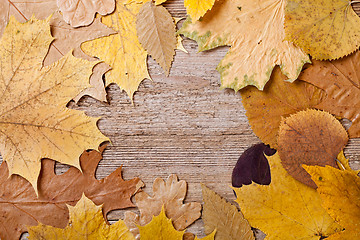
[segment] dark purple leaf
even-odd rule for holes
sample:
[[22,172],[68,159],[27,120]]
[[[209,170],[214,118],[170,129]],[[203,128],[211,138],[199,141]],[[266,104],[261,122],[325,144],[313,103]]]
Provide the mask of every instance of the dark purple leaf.
[[248,185],[254,182],[263,185],[269,185],[271,181],[270,169],[267,158],[266,159],[265,154],[268,156],[275,154],[276,150],[271,148],[267,145],[261,143],[252,146],[243,153],[240,157],[235,166],[233,170],[232,177],[232,183],[233,187],[240,187],[243,185]]

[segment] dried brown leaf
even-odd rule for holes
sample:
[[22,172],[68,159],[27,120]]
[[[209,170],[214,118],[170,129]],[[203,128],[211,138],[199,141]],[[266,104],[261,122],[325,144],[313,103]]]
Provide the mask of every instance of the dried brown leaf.
[[66,204],[74,206],[81,197],[83,192],[98,205],[103,203],[103,209],[104,217],[110,210],[126,208],[134,205],[130,200],[131,196],[137,192],[143,185],[142,181],[138,178],[126,181],[122,180],[121,168],[117,169],[104,179],[98,180],[95,177],[95,172],[98,164],[102,157],[102,153],[106,146],[101,146],[98,151],[84,152],[80,158],[80,164],[82,168],[82,172],[72,166],[68,171],[61,175],[54,174],[54,161],[46,159],[42,160],[42,168],[38,185],[39,193],[38,199],[34,190],[29,182],[17,175],[13,175],[8,179],[8,171],[6,161],[0,167],[0,238],[10,240],[19,239],[21,233],[26,232],[26,226],[36,226],[38,222],[60,228],[64,228],[69,220],[68,210]]
[[96,13],[103,15],[109,14],[113,12],[115,8],[115,0],[57,0],[57,4],[60,10],[63,14],[64,20],[72,26],[75,27],[86,26],[92,23],[94,19]]
[[308,110],[299,112],[283,120],[280,126],[278,140],[278,152],[283,166],[289,174],[299,181],[311,187],[316,188],[316,184],[311,179],[310,175],[302,168],[301,164],[310,165],[316,165],[323,166],[327,165],[337,167],[336,158],[339,153],[345,146],[348,140],[348,137],[346,131],[338,120],[329,113],[317,110],[309,109]]
[[152,220],[152,217],[160,214],[163,204],[165,210],[166,216],[171,219],[175,229],[181,231],[183,230],[201,216],[201,204],[194,202],[184,204],[183,202],[186,195],[187,189],[186,183],[184,180],[178,181],[177,175],[170,175],[166,182],[160,178],[155,179],[153,186],[153,197],[150,197],[146,192],[139,192],[135,197],[136,204],[140,212],[140,217],[131,212],[126,212],[124,220],[127,226],[137,239],[139,239],[139,231],[136,225],[144,226]]
[[305,69],[299,77],[299,79],[310,83],[322,89],[327,93],[327,97],[319,104],[316,107],[341,117],[346,118],[352,121],[352,125],[348,130],[350,138],[355,138],[360,137],[360,53],[358,50],[356,53],[341,59],[333,61],[318,61],[314,60],[312,65]]
[[175,50],[177,46],[176,27],[173,19],[168,11],[162,6],[156,6],[150,1],[144,4],[143,4],[138,14],[137,13],[136,26],[137,34],[139,41],[144,48],[157,62],[164,70],[168,76],[173,57],[175,54]]

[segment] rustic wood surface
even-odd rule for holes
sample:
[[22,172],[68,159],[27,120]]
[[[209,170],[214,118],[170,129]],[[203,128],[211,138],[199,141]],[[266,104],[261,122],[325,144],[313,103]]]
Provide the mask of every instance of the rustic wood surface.
[[[97,171],[97,177],[102,178],[108,175],[118,167],[123,166],[123,174],[124,180],[139,176],[146,185],[145,191],[152,194],[152,183],[156,177],[166,178],[171,173],[177,174],[179,179],[188,181],[188,194],[185,202],[193,201],[202,202],[200,183],[204,183],[229,201],[236,199],[230,187],[232,170],[238,158],[243,151],[252,145],[261,141],[254,135],[249,125],[241,101],[240,94],[230,90],[220,90],[220,74],[214,69],[227,52],[228,47],[222,47],[205,52],[197,53],[197,45],[193,40],[184,39],[184,45],[189,54],[177,51],[169,77],[165,77],[162,70],[150,56],[148,63],[149,71],[153,81],[149,80],[143,81],[135,95],[133,106],[127,95],[115,85],[108,86],[108,103],[103,103],[88,97],[82,98],[77,106],[71,102],[70,107],[83,110],[90,116],[101,116],[98,125],[101,131],[112,140],[106,149]],[[345,150],[345,155],[350,158],[351,166],[356,169],[360,169],[360,139],[351,139]],[[174,17],[185,17],[186,13],[182,0],[170,0],[164,5]],[[194,224],[188,230],[203,237],[203,226],[200,219]],[[109,220],[116,220],[123,216],[124,210],[111,212],[108,216]],[[69,167],[57,163],[57,173],[62,174]],[[360,13],[360,3],[356,8]]]

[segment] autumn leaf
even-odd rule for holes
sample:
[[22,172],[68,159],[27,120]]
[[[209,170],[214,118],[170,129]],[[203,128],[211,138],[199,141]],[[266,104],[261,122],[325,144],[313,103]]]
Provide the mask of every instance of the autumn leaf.
[[175,229],[182,231],[201,216],[201,204],[195,202],[183,203],[187,190],[187,186],[185,180],[178,181],[177,175],[170,175],[166,182],[160,178],[155,179],[153,186],[153,197],[150,197],[146,192],[140,192],[135,195],[136,204],[140,212],[140,217],[134,213],[129,211],[125,213],[125,218],[124,220],[126,224],[137,239],[139,238],[137,225],[143,226],[150,222],[153,216],[159,215],[159,214],[163,205],[166,214],[173,222]]
[[268,158],[271,171],[272,181],[270,185],[260,185],[254,184],[243,186],[240,188],[234,188],[237,196],[236,202],[239,204],[244,216],[249,222],[251,226],[260,229],[267,235],[266,239],[272,240],[273,239],[282,240],[295,239],[310,239],[314,240],[322,237],[326,237],[340,230],[341,229],[321,206],[321,199],[316,190],[301,183],[290,176],[282,166],[279,155],[277,153]]
[[[115,33],[115,31],[101,23],[99,18],[96,18],[95,20],[90,26],[77,28],[72,27],[63,21],[63,17],[57,12],[53,13],[57,8],[56,1],[11,0],[13,1],[8,0],[6,3],[0,3],[0,9],[2,4],[5,5],[3,18],[4,26],[8,23],[8,19],[9,15],[14,15],[19,22],[27,22],[33,14],[39,19],[46,19],[49,15],[53,14],[50,23],[50,27],[52,34],[55,38],[51,44],[43,63],[46,66],[53,64],[70,51],[73,51],[73,55],[76,57],[88,60],[98,60],[85,55],[80,48],[80,44],[85,41],[108,35]],[[101,101],[106,101],[106,93],[103,82],[102,75],[109,70],[109,66],[104,63],[98,63],[93,69],[93,73],[90,79],[91,87],[81,92],[81,93],[73,99],[77,102],[83,95],[89,95],[92,97]],[[2,31],[0,23],[0,37]],[[0,16],[2,14],[0,10]]]
[[244,183],[244,185],[248,185],[255,182],[259,184],[266,185],[270,184],[271,180],[270,169],[268,161],[264,155],[270,156],[275,154],[276,150],[272,149],[268,146],[262,143],[251,146],[246,150],[244,152],[239,158],[233,170],[232,175],[232,187],[241,187]]
[[[183,239],[184,231],[177,231],[174,227],[172,223],[172,220],[166,217],[165,210],[163,206],[158,216],[154,216],[151,221],[151,222],[144,226],[139,226],[141,240],[152,240],[156,239],[167,240],[181,240]],[[215,230],[214,232],[207,236],[203,238],[200,239],[204,240],[214,240]],[[200,240],[199,238],[195,237],[195,240]]]
[[65,229],[45,225],[40,223],[36,226],[28,227],[29,236],[28,240],[57,239],[69,240],[74,239],[83,239],[116,240],[133,240],[135,239],[121,219],[112,225],[108,225],[105,220],[102,213],[101,206],[97,206],[83,194],[82,197],[74,207],[68,205],[69,213],[70,217],[69,222]]
[[0,151],[9,168],[9,174],[17,174],[28,180],[37,191],[37,181],[41,166],[40,159],[45,158],[50,158],[80,169],[79,157],[85,149],[96,149],[101,142],[109,140],[98,129],[96,125],[98,118],[92,118],[77,110],[66,108],[67,103],[82,90],[89,86],[88,79],[96,62],[91,62],[75,58],[69,53],[56,63],[47,67],[42,67],[42,61],[53,38],[50,33],[48,20],[41,21],[33,18],[24,24],[18,23],[12,16],[0,43],[0,66],[1,76],[0,91],[2,91],[0,121]]
[[359,239],[360,235],[360,230],[359,226],[360,222],[360,208],[359,204],[360,196],[360,179],[356,172],[349,170],[339,170],[329,166],[324,167],[316,166],[304,166],[307,172],[311,175],[312,179],[318,186],[317,190],[323,201],[323,207],[327,210],[329,214],[344,230],[331,236],[326,239],[333,240],[344,240]]
[[322,60],[333,59],[337,59],[347,55],[357,50],[360,45],[360,19],[351,7],[352,2],[357,1],[345,0],[288,0],[285,12],[285,24],[286,40],[292,41],[315,59]]
[[286,77],[281,72],[280,67],[275,67],[270,79],[263,91],[260,91],[254,87],[249,87],[241,89],[242,103],[246,111],[246,115],[253,131],[265,144],[269,144],[273,148],[277,148],[277,135],[282,117],[288,117],[289,115],[308,108],[312,108],[323,100],[325,96],[324,91],[310,84],[298,80],[292,83],[286,82]]
[[336,162],[339,169],[352,171],[357,175],[360,171],[360,170],[353,170],[350,166],[349,161],[350,160],[346,158],[343,151],[342,151],[338,154],[337,159],[337,161]]
[[80,158],[81,172],[77,169],[72,167],[67,171],[60,175],[56,175],[54,171],[55,162],[51,160],[47,159],[41,161],[42,166],[38,185],[39,193],[39,199],[36,195],[30,183],[25,180],[21,177],[16,175],[9,176],[6,161],[0,167],[0,239],[14,240],[19,239],[21,234],[26,231],[26,226],[36,226],[38,222],[60,228],[64,228],[69,220],[68,211],[65,204],[74,205],[80,199],[83,192],[93,201],[97,204],[102,204],[104,216],[111,210],[127,208],[134,206],[130,200],[131,196],[136,193],[143,184],[139,178],[135,178],[127,181],[122,180],[121,168],[117,169],[106,178],[99,180],[95,179],[95,172],[98,164],[102,157],[101,154],[106,147],[102,146],[99,152],[94,150],[89,152],[84,152]]
[[282,121],[279,129],[278,144],[278,151],[283,165],[290,175],[301,182],[311,187],[316,188],[315,183],[311,180],[310,176],[301,166],[302,164],[323,166],[327,165],[337,167],[336,158],[340,151],[342,151],[348,141],[348,137],[346,131],[339,121],[329,113],[313,109],[309,109],[292,115]]
[[237,239],[246,240],[255,240],[254,233],[253,233],[249,224],[240,211],[233,205],[229,203],[207,187],[202,184],[202,191],[204,203],[204,207],[202,214],[202,218],[204,222],[205,234],[208,234],[212,232],[216,229],[216,233],[215,238],[217,240],[239,240]]
[[117,2],[115,12],[108,16],[102,18],[102,23],[114,29],[118,33],[110,36],[100,38],[83,43],[81,47],[87,55],[96,56],[112,67],[112,70],[105,74],[106,80],[106,86],[112,83],[119,85],[121,89],[126,91],[132,101],[134,92],[138,89],[140,82],[146,78],[150,79],[147,68],[147,53],[140,44],[137,36],[136,27],[136,16],[141,8],[141,4],[132,3],[125,5]]
[[175,49],[177,45],[177,39],[175,35],[175,24],[173,19],[168,11],[162,6],[156,6],[150,1],[144,4],[143,4],[136,17],[136,28],[137,34],[139,41],[146,51],[156,60],[159,65],[163,68],[167,75],[169,74],[171,63],[175,54]]
[[205,15],[206,12],[210,10],[213,6],[215,2],[215,0],[184,0],[184,5],[186,8],[188,14],[191,18],[193,23],[194,23],[198,20]]
[[304,64],[310,61],[308,56],[300,48],[296,47],[291,43],[283,40],[285,36],[285,32],[283,28],[285,0],[256,0],[252,1],[244,0],[226,0],[215,2],[213,9],[202,18],[202,20],[192,24],[189,17],[178,32],[189,38],[196,40],[199,46],[199,51],[209,50],[219,46],[228,45],[232,47],[220,63],[217,68],[221,76],[221,88],[231,88],[236,91],[249,85],[253,85],[262,90],[270,78],[272,72],[275,65],[279,65],[283,73],[288,77],[289,81],[294,81],[298,76]]
[[329,112],[335,115],[351,120],[352,124],[348,130],[350,138],[355,138],[360,137],[360,116],[359,112],[360,106],[360,101],[358,96],[360,95],[360,52],[358,51],[355,53],[342,59],[333,61],[318,61],[314,60],[312,65],[303,71],[299,77],[302,80],[310,83],[322,89],[326,92],[327,96],[324,100],[315,107]]
[[57,0],[57,4],[59,8],[63,15],[64,20],[68,23],[73,27],[77,27],[90,25],[93,22],[95,14],[98,13],[102,15],[106,15],[113,12],[115,8],[115,0]]

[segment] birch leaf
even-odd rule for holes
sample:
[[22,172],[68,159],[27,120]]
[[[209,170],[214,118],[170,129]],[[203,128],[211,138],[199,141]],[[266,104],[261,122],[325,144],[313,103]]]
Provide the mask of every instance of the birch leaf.
[[292,41],[315,59],[322,60],[330,60],[337,59],[350,54],[358,49],[360,45],[360,18],[354,11],[351,6],[351,0],[289,0],[286,6],[285,21],[286,40]]
[[290,176],[282,166],[279,155],[277,153],[268,158],[271,170],[272,180],[271,185],[260,185],[254,184],[242,186],[241,188],[234,188],[237,198],[236,202],[238,202],[245,217],[249,222],[251,226],[261,230],[267,235],[266,239],[271,240],[286,240],[293,239],[318,240],[327,237],[341,229],[341,227],[337,224],[333,220],[321,205],[321,199],[316,190],[301,183]]
[[121,3],[118,3],[114,13],[102,18],[102,23],[114,29],[118,33],[116,34],[86,42],[81,45],[82,50],[89,55],[98,57],[106,63],[113,69],[105,74],[107,87],[111,83],[115,83],[120,86],[121,89],[126,91],[132,101],[134,92],[138,89],[140,82],[146,78],[150,79],[147,68],[147,53],[140,44],[137,36],[136,27],[136,16],[141,8],[141,4],[132,3],[125,5]]
[[197,41],[199,47],[199,51],[207,50],[226,45],[231,47],[229,51],[217,67],[221,77],[221,88],[231,88],[236,91],[249,85],[253,85],[262,90],[270,78],[272,72],[275,65],[279,65],[283,73],[288,77],[289,81],[296,80],[304,64],[310,61],[308,56],[302,50],[291,43],[283,40],[285,36],[285,32],[283,28],[285,0],[226,0],[215,2],[213,9],[204,16],[201,21],[191,23],[190,17],[185,21],[179,32],[185,36]]
[[210,10],[213,6],[215,2],[215,0],[184,0],[184,5],[186,8],[188,14],[191,18],[193,23],[194,23],[198,20],[205,15],[206,12]]
[[323,206],[334,220],[338,222],[344,229],[344,230],[331,236],[326,239],[333,240],[345,240],[360,239],[360,234],[359,226],[360,224],[360,208],[359,204],[360,196],[360,179],[356,172],[351,170],[339,170],[329,166],[324,167],[316,166],[304,166],[307,172],[311,175],[312,179],[318,186],[317,190],[323,201]]
[[16,175],[8,176],[7,162],[3,162],[0,167],[0,194],[1,198],[0,207],[0,238],[8,240],[19,240],[22,233],[26,231],[26,226],[36,226],[38,222],[60,228],[65,228],[69,219],[68,210],[65,204],[74,205],[80,199],[83,192],[93,201],[97,204],[102,204],[104,216],[111,210],[121,209],[134,206],[130,199],[143,185],[142,181],[138,177],[124,182],[121,172],[121,167],[117,169],[105,178],[99,180],[95,178],[95,172],[102,155],[105,145],[99,148],[100,152],[93,150],[89,152],[85,151],[80,158],[81,172],[72,166],[68,171],[60,175],[55,174],[55,162],[51,160],[47,159],[42,160],[42,164],[38,186],[39,192],[39,196],[37,196],[31,184],[21,177]]
[[135,236],[139,238],[137,225],[143,226],[150,222],[153,216],[159,215],[163,205],[166,214],[173,222],[175,229],[179,230],[183,230],[201,216],[201,204],[195,202],[183,203],[187,190],[187,186],[185,180],[178,181],[177,175],[170,175],[166,181],[160,178],[155,179],[153,186],[153,197],[150,197],[146,192],[140,192],[135,195],[136,204],[140,212],[140,217],[132,212],[126,212],[124,221]]
[[253,233],[249,224],[240,211],[233,205],[229,203],[207,187],[202,184],[202,191],[204,203],[204,207],[202,215],[202,218],[204,222],[205,230],[205,234],[209,234],[216,229],[215,240],[255,240],[254,233]]
[[310,176],[301,166],[302,164],[323,166],[327,165],[336,167],[336,157],[343,149],[348,141],[348,137],[346,131],[339,121],[329,113],[312,109],[298,112],[283,120],[279,128],[278,145],[278,151],[283,165],[290,175],[299,181],[311,187],[316,188],[315,183],[311,180]]
[[115,0],[57,0],[57,4],[59,8],[63,15],[64,20],[68,23],[73,27],[77,27],[90,25],[93,21],[96,13],[98,13],[101,15],[106,15],[114,11],[115,7]]
[[42,67],[43,59],[53,38],[50,33],[49,20],[37,20],[33,18],[23,24],[19,23],[12,17],[4,32],[0,45],[0,90],[2,94],[0,101],[1,106],[0,121],[0,151],[9,168],[9,174],[17,174],[27,179],[37,191],[37,181],[40,170],[42,158],[50,158],[80,169],[79,157],[85,149],[96,149],[101,142],[108,140],[97,128],[96,123],[98,119],[89,117],[82,112],[66,108],[67,103],[82,90],[89,86],[88,80],[95,62],[78,59],[68,54],[51,66]]
[[122,220],[120,220],[109,226],[105,221],[102,213],[101,206],[97,206],[89,199],[84,194],[75,207],[68,206],[70,218],[68,226],[64,229],[54,227],[41,224],[41,222],[38,226],[30,227],[28,229],[29,235],[28,239],[31,240],[54,239],[62,240],[83,239],[113,240],[134,240],[134,238]]
[[175,54],[175,49],[177,45],[177,40],[175,34],[175,24],[173,19],[168,11],[162,6],[156,6],[150,1],[144,4],[143,4],[139,12],[136,17],[136,28],[137,34],[139,41],[146,51],[156,60],[159,65],[163,68],[167,75],[169,75],[169,71]]

